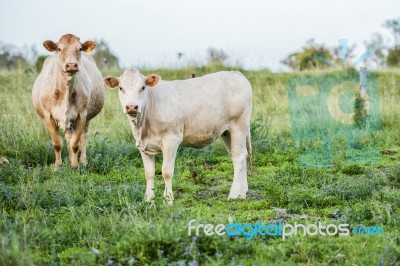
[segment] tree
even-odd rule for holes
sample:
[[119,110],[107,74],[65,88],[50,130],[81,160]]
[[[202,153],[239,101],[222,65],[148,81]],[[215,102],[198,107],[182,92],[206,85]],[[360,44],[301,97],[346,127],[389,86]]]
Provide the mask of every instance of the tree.
[[373,33],[373,34],[370,40],[364,42],[366,48],[372,52],[372,56],[371,57],[367,59],[367,61],[371,61],[375,63],[378,66],[385,66],[386,62],[387,50],[387,46],[384,39],[382,35],[378,33]]
[[225,62],[228,57],[228,56],[222,49],[218,49],[211,47],[207,50],[208,54],[208,63],[211,64],[220,65],[224,65]]
[[28,61],[18,49],[13,45],[6,44],[2,42],[0,42],[0,70],[5,70],[9,71],[15,69],[21,69],[25,68],[29,65]]
[[[342,54],[342,47],[338,46],[332,48],[331,52],[334,62],[339,65],[342,64],[350,64],[351,58],[352,60],[355,56],[354,53],[356,48],[356,44],[353,44],[353,45],[346,47],[345,48],[345,52],[346,53]],[[347,42],[343,44],[347,45]]]
[[332,61],[333,57],[329,49],[328,49],[322,45],[316,44],[314,40],[310,38],[306,43],[301,52],[293,53],[289,55],[286,59],[281,62],[291,68],[290,69],[304,71],[302,70],[320,69],[324,69],[332,66]]
[[48,57],[45,55],[41,55],[37,57],[34,65],[36,71],[39,72],[41,71],[45,60]]
[[387,65],[391,67],[399,67],[400,65],[400,49],[390,49],[388,53],[387,60]]
[[105,40],[101,39],[102,40],[96,41],[96,47],[94,51],[93,56],[96,62],[98,67],[102,69],[113,68],[119,68],[119,60],[117,56],[112,53],[107,42]]
[[393,35],[395,43],[394,48],[395,49],[400,49],[400,18],[398,18],[394,19],[386,20],[383,26],[391,31]]
[[394,39],[394,46],[393,48],[388,50],[387,63],[388,66],[393,66],[391,67],[400,66],[400,18],[395,18],[397,19],[393,19],[387,20],[385,21],[384,26],[392,32]]

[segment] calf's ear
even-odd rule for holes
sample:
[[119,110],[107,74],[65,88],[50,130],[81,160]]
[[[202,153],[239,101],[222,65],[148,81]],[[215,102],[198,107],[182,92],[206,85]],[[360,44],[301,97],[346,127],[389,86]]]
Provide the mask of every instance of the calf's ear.
[[45,41],[43,42],[43,46],[49,51],[51,52],[56,51],[58,46],[57,45],[57,44],[50,40]]
[[103,81],[105,85],[111,89],[113,89],[119,85],[119,82],[117,78],[110,76],[105,78],[104,77]]
[[153,87],[156,86],[161,79],[161,77],[155,74],[150,74],[152,75],[147,76],[145,81],[146,85],[151,86],[149,87]]
[[83,50],[88,53],[95,49],[96,45],[96,43],[92,41],[87,41],[83,43],[82,46]]

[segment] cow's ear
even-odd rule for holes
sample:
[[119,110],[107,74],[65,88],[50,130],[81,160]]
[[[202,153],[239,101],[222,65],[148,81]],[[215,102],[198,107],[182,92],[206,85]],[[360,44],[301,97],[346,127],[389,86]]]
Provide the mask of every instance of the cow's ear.
[[156,86],[161,79],[161,77],[155,74],[152,74],[146,77],[146,81],[145,81],[148,86],[152,87]]
[[96,43],[92,41],[87,41],[83,43],[82,46],[83,50],[88,53],[89,53],[93,50],[95,49],[96,45]]
[[50,40],[45,41],[43,42],[43,46],[49,51],[51,52],[56,51],[58,47],[57,44]]
[[104,77],[103,81],[107,87],[110,87],[108,88],[112,89],[116,88],[119,84],[119,82],[117,78],[110,76],[105,78]]

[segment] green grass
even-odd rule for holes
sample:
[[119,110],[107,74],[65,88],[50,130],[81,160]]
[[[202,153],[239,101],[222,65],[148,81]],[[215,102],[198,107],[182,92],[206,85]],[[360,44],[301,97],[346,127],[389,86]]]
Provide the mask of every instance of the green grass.
[[[135,148],[129,125],[121,111],[116,91],[107,90],[105,108],[91,123],[88,152],[88,165],[75,171],[70,169],[65,146],[63,150],[64,166],[58,171],[54,172],[54,155],[46,128],[34,111],[31,102],[31,89],[36,73],[4,73],[0,77],[0,155],[6,156],[10,163],[0,166],[0,265],[185,265],[205,264],[212,265],[400,265],[400,145],[399,130],[400,74],[394,71],[377,73],[383,129],[377,132],[367,133],[358,141],[371,144],[379,150],[382,159],[371,163],[357,164],[346,162],[343,147],[345,141],[339,137],[333,142],[333,166],[329,168],[303,168],[299,163],[299,156],[313,141],[306,143],[295,142],[291,135],[288,101],[285,86],[288,79],[300,76],[305,73],[287,73],[277,74],[260,71],[244,71],[254,88],[252,131],[253,153],[253,166],[248,178],[250,191],[247,200],[227,201],[233,174],[231,162],[221,141],[201,150],[179,149],[173,185],[175,200],[173,208],[162,203],[163,181],[161,174],[161,156],[157,157],[156,176],[156,197],[154,206],[144,203],[145,183],[144,172],[139,153]],[[307,236],[292,236],[283,241],[278,237],[256,237],[247,242],[244,237],[188,236],[188,222],[193,219],[204,223],[227,224],[230,216],[240,223],[270,222],[283,221],[289,223],[349,223],[351,227],[378,225],[384,228],[384,236],[353,236],[347,237]],[[143,70],[145,74],[158,73],[165,79],[188,78],[193,73],[200,75],[218,70],[214,68],[194,68],[178,70]],[[119,75],[122,71],[116,70],[105,74]]]

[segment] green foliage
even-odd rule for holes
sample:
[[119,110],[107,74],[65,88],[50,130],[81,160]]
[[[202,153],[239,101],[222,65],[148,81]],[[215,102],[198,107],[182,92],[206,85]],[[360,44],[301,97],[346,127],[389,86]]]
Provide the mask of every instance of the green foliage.
[[108,69],[119,68],[119,60],[117,56],[112,52],[108,44],[105,40],[104,41],[103,39],[96,42],[96,47],[94,51],[93,56],[96,62],[97,66],[101,69]]
[[[232,163],[221,141],[200,150],[181,148],[178,153],[173,184],[175,200],[173,208],[162,203],[163,181],[161,174],[161,156],[157,156],[155,189],[156,195],[154,204],[144,203],[145,179],[141,158],[135,147],[130,128],[123,114],[115,91],[107,90],[104,109],[91,123],[88,148],[88,164],[73,171],[69,166],[66,147],[63,148],[64,165],[58,171],[54,171],[54,157],[48,134],[42,120],[36,115],[31,104],[30,92],[34,78],[31,74],[11,73],[0,77],[0,153],[8,158],[10,164],[0,165],[0,265],[297,265],[399,264],[400,246],[398,239],[400,224],[400,139],[398,133],[400,123],[398,119],[400,95],[397,85],[400,81],[400,74],[393,72],[377,73],[384,129],[374,133],[367,132],[361,141],[370,142],[378,147],[382,155],[382,161],[365,164],[348,164],[343,158],[342,140],[338,140],[332,152],[335,162],[332,168],[302,168],[298,163],[298,155],[312,143],[295,143],[292,137],[285,84],[287,79],[304,75],[300,73],[275,74],[262,71],[245,71],[254,89],[253,116],[251,127],[253,150],[253,165],[249,175],[249,193],[246,200],[227,201],[233,175]],[[207,223],[227,223],[230,216],[239,222],[276,221],[314,223],[348,223],[352,226],[367,225],[379,225],[384,227],[384,237],[354,236],[350,237],[294,236],[284,241],[277,237],[256,237],[248,242],[243,237],[188,236],[188,222],[192,219]],[[143,70],[144,73],[158,73],[165,79],[189,78],[193,72],[198,76],[221,69],[214,66],[176,70]],[[120,74],[122,70],[113,70],[104,74]]]
[[361,97],[361,95],[358,91],[355,96],[354,111],[353,120],[358,127],[361,128],[365,127],[366,121],[367,111],[366,106],[365,99]]
[[207,50],[208,56],[208,64],[213,65],[219,65],[223,66],[225,61],[227,60],[228,56],[225,51],[221,49],[218,49],[211,47]]
[[303,47],[301,51],[290,55],[282,62],[294,70],[301,70],[299,71],[308,70],[325,69],[333,65],[331,62],[333,60],[333,56],[330,50],[321,45],[316,44],[313,39],[307,42],[306,47]]
[[27,67],[28,63],[27,59],[23,56],[21,52],[16,49],[17,48],[12,45],[7,45],[1,42],[0,43],[0,70],[9,70],[7,71],[14,70],[23,69]]
[[389,49],[389,52],[387,58],[387,65],[391,67],[399,67],[400,65],[400,49]]
[[385,27],[391,31],[392,31],[393,36],[395,41],[395,49],[399,49],[400,47],[400,17],[398,17],[398,18],[386,20],[384,24],[384,28]]
[[330,53],[326,48],[322,47],[309,47],[304,49],[301,53],[297,54],[296,57],[299,63],[299,70],[304,70],[323,69],[328,67],[329,65],[329,60],[333,58],[332,57]]
[[47,57],[48,56],[42,55],[41,55],[37,57],[34,65],[35,69],[39,74],[42,69],[44,62]]

